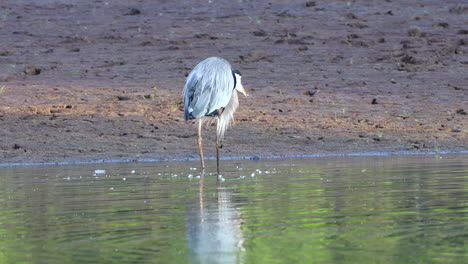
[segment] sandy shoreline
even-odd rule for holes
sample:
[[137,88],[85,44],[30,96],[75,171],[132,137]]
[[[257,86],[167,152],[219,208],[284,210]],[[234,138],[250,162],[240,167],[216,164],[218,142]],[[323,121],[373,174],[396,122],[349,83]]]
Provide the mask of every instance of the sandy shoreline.
[[[281,1],[230,2],[226,1],[201,2],[191,7],[179,1],[160,2],[142,1],[129,4],[99,1],[6,1],[0,4],[0,34],[6,36],[0,40],[0,163],[36,163],[89,162],[102,160],[193,159],[198,157],[194,124],[183,121],[181,92],[187,75],[198,62],[209,56],[222,56],[243,72],[244,86],[251,96],[241,99],[235,125],[227,131],[222,156],[229,157],[385,152],[459,152],[468,150],[467,106],[468,90],[468,33],[467,22],[468,6],[456,2],[426,1],[422,4],[409,4],[405,1],[379,2],[308,1],[293,3]],[[204,130],[206,156],[214,156],[214,127]]]

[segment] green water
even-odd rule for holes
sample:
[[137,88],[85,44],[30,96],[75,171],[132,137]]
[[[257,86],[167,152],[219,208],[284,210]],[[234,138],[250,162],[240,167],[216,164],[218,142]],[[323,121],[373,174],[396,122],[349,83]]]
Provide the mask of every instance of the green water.
[[[245,161],[222,161],[223,179],[217,181],[215,176],[208,173],[199,178],[198,162],[106,164],[47,166],[0,167],[0,263],[279,263],[468,263],[468,218],[468,155],[426,156],[355,157]],[[214,172],[216,168],[210,167],[207,172]],[[96,170],[106,170],[101,175]]]

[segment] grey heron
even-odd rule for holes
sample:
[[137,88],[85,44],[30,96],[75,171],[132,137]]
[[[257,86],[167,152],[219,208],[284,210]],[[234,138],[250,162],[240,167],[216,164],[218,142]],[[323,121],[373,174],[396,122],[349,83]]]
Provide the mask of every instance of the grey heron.
[[184,116],[185,120],[191,120],[195,119],[198,123],[198,147],[201,163],[202,171],[205,168],[202,141],[202,125],[206,122],[212,123],[216,119],[216,145],[217,171],[219,176],[219,154],[220,142],[223,138],[226,130],[234,118],[234,113],[239,106],[237,91],[247,96],[241,82],[241,75],[240,71],[233,69],[228,61],[222,58],[216,57],[210,57],[198,63],[188,76],[183,92],[184,96]]

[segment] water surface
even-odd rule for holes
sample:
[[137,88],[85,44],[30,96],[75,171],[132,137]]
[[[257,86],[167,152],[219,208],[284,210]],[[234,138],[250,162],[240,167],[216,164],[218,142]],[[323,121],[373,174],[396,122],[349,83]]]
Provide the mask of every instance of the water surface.
[[176,162],[42,166],[0,167],[0,263],[344,263],[468,263],[467,228],[468,194],[468,154],[451,155],[368,157],[337,157],[302,159],[281,159],[262,161],[223,161],[223,177],[218,181],[211,166],[203,177],[197,168],[199,162]]

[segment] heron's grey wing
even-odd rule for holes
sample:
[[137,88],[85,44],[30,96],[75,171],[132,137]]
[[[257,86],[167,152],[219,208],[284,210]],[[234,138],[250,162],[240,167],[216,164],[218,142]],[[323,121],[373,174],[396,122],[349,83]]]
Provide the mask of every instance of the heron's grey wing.
[[192,119],[201,117],[211,113],[214,111],[227,106],[232,95],[234,84],[234,79],[230,65],[226,60],[219,58],[208,58],[198,64],[190,74],[185,85],[184,90],[185,119]]
[[194,112],[193,106],[196,105],[200,96],[200,92],[202,89],[200,86],[200,81],[199,83],[200,76],[197,76],[197,73],[193,70],[188,77],[184,89],[184,114],[185,120],[193,119],[197,118],[199,118],[193,115],[193,110]]

